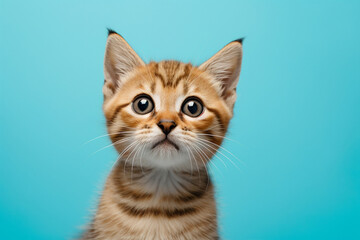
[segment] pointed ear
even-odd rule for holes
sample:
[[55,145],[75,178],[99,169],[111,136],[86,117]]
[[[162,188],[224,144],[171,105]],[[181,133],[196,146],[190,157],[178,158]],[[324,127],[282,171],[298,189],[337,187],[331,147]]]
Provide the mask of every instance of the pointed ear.
[[118,87],[120,87],[125,76],[132,71],[137,67],[145,65],[145,64],[141,59],[124,39],[124,38],[115,32],[109,29],[109,33],[106,45],[104,64],[104,70],[105,80],[103,90],[104,95],[105,99],[111,97],[115,92]]
[[214,77],[216,81],[219,81],[221,88],[221,94],[225,101],[232,110],[236,99],[236,88],[239,78],[241,66],[242,56],[242,43],[243,39],[238,39],[228,44],[207,61],[200,65],[200,69],[208,72]]

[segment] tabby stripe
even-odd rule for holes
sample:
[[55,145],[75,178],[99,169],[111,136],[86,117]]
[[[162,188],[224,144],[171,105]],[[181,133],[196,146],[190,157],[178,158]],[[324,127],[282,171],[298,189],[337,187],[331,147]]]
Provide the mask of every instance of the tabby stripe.
[[156,81],[154,81],[151,85],[151,91],[153,94],[156,88]]
[[169,195],[163,196],[164,200],[171,200],[180,203],[185,203],[193,201],[199,199],[201,199],[212,186],[211,181],[207,181],[210,180],[206,177],[204,180],[202,185],[196,186],[197,190],[191,190],[187,189],[187,187],[180,183],[181,188],[188,192],[181,194],[183,195],[177,195],[175,196]]
[[189,88],[188,83],[186,82],[184,82],[184,91],[183,92],[185,96],[188,92],[189,90]]
[[159,67],[157,63],[156,65],[154,75],[159,78],[161,79],[159,80],[163,83],[162,84],[164,88],[166,84],[165,81],[164,77],[158,72],[158,67]]
[[114,142],[118,141],[119,140],[120,140],[125,137],[125,134],[122,132],[126,129],[123,127],[122,126],[119,130],[118,132],[117,130],[117,134],[113,135],[110,135],[111,140]]
[[221,115],[218,111],[218,110],[210,108],[206,108],[213,113],[214,113],[220,124],[222,132],[223,131],[225,131],[225,127],[221,117]]
[[214,137],[213,134],[211,130],[207,130],[206,129],[205,134],[209,134],[207,135],[206,135],[210,140],[211,141],[216,141],[215,135]]
[[187,64],[184,69],[184,73],[177,78],[174,82],[173,87],[177,87],[178,83],[179,85],[180,80],[181,80],[189,75],[190,68],[190,64]]
[[[167,86],[172,86],[173,81],[174,83],[174,79],[176,72],[177,72],[180,65],[180,62],[175,62],[176,66],[173,65],[174,63],[172,62],[172,68],[170,68],[168,69],[173,71],[172,72],[171,77],[168,78]],[[167,74],[170,75],[170,73]]]
[[197,199],[201,199],[204,195],[206,191],[200,190],[198,191],[193,191],[188,193],[190,194],[183,195],[176,198],[175,199],[176,201],[181,203],[182,202],[189,202]]
[[117,190],[118,194],[119,194],[123,197],[131,198],[135,200],[146,200],[151,198],[152,196],[152,194],[146,193],[138,193],[133,191],[129,189],[122,188],[118,188]]
[[[122,127],[118,128],[120,129],[116,131],[112,131],[115,133],[110,135],[111,140],[114,142],[118,140],[120,140],[130,135],[126,132],[131,131],[131,129],[127,127],[122,126]],[[108,124],[108,128],[110,125],[112,124]]]
[[111,125],[112,121],[113,122],[117,115],[121,110],[123,108],[130,104],[131,103],[127,103],[125,104],[124,104],[117,106],[114,112],[110,118],[107,122],[108,126]]
[[170,218],[179,217],[187,215],[196,213],[197,209],[192,207],[188,208],[180,209],[176,209],[172,210],[168,209],[148,208],[144,209],[130,206],[123,203],[118,203],[119,208],[124,212],[129,215],[137,217],[153,216],[157,216]]
[[131,198],[135,200],[144,200],[148,199],[152,197],[152,194],[148,193],[140,192],[136,192],[132,190],[128,187],[126,187],[122,184],[120,179],[117,179],[117,193],[124,197]]
[[147,169],[143,169],[140,167],[136,167],[136,166],[131,169],[133,167],[126,167],[123,162],[119,163],[119,168],[117,168],[115,175],[116,177],[113,178],[116,189],[117,194],[121,195],[123,197],[130,198],[136,200],[144,200],[148,199],[152,197],[152,193],[147,193],[140,191],[135,191],[125,184],[123,184],[127,182],[127,180],[123,178],[126,176],[123,176],[124,172],[125,171],[129,172],[133,181],[133,177],[132,174],[139,174],[148,171]]

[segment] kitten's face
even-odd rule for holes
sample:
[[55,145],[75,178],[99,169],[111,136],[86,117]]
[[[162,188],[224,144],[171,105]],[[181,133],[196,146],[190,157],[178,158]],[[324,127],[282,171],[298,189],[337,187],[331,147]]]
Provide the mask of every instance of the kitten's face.
[[[232,115],[232,109],[235,98],[235,88],[227,90],[223,83],[215,78],[216,74],[212,73],[208,61],[199,67],[174,61],[152,62],[146,66],[135,54],[128,45],[121,46],[124,40],[118,34],[111,34],[108,38],[115,37],[116,49],[112,49],[114,43],[108,40],[107,50],[105,60],[104,110],[107,121],[108,132],[115,147],[121,155],[120,159],[130,166],[132,165],[156,168],[172,168],[195,171],[204,167],[219,147],[225,134]],[[125,63],[121,63],[122,59],[118,48],[129,58]],[[127,64],[129,69],[125,69],[119,64]],[[128,65],[133,61],[133,66]]]

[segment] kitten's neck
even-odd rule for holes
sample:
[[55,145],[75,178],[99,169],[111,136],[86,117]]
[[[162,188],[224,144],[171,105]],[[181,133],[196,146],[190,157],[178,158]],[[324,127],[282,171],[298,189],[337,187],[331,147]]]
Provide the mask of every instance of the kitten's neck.
[[177,197],[185,195],[187,196],[192,195],[200,195],[205,193],[211,185],[211,181],[206,168],[200,169],[193,172],[168,169],[146,168],[135,166],[126,166],[121,163],[116,166],[111,175],[114,184],[120,192],[122,191],[125,193],[130,194],[132,191],[156,198],[176,196]]

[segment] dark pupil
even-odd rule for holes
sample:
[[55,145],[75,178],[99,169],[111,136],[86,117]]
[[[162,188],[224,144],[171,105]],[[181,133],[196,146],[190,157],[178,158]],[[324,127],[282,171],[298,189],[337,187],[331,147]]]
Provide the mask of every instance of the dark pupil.
[[148,108],[149,104],[149,101],[146,99],[142,99],[138,102],[138,106],[139,110],[143,112],[144,111]]
[[197,112],[198,108],[197,104],[193,101],[191,101],[189,102],[187,107],[189,111],[191,114],[195,114]]

